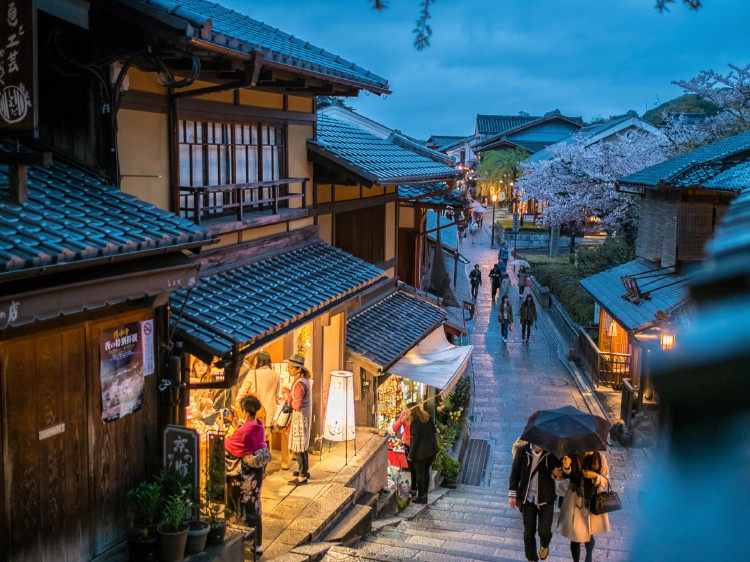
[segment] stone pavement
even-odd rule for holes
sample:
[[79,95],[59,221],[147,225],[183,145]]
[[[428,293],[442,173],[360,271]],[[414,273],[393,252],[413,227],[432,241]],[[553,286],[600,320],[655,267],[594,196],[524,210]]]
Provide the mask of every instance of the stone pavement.
[[[473,246],[470,239],[462,240],[461,251],[471,262],[480,264],[485,283],[480,289],[475,318],[469,325],[469,340],[474,345],[473,364],[474,390],[470,433],[472,439],[486,439],[493,445],[485,486],[463,486],[444,495],[415,519],[370,535],[353,548],[335,547],[326,560],[367,559],[381,560],[408,559],[437,561],[462,559],[493,560],[525,560],[522,537],[523,529],[519,512],[510,508],[507,499],[508,479],[512,460],[511,447],[524,427],[528,416],[536,410],[572,405],[584,411],[591,411],[570,374],[559,358],[567,353],[550,320],[540,308],[538,328],[533,331],[530,345],[522,345],[518,320],[507,344],[503,344],[497,319],[497,304],[490,300],[490,285],[486,275],[497,258],[496,250],[489,250],[489,236],[478,236]],[[624,510],[610,515],[611,533],[597,535],[594,560],[628,560],[631,534],[635,525],[638,495],[647,459],[643,451],[612,446],[607,454],[614,489],[621,495]],[[554,528],[549,561],[570,560],[569,544]],[[518,290],[514,285],[510,297],[516,317],[518,308]]]

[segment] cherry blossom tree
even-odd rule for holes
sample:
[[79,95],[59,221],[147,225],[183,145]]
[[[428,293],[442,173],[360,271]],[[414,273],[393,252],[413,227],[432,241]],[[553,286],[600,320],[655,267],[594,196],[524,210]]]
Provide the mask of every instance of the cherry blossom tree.
[[585,138],[576,135],[570,143],[560,143],[549,148],[553,156],[550,160],[524,162],[524,175],[516,183],[525,196],[546,202],[542,218],[546,224],[572,224],[587,230],[602,230],[612,233],[631,227],[635,224],[636,201],[633,195],[616,191],[614,184],[616,179],[664,160],[670,153],[669,141],[663,135],[636,131],[622,134],[617,140],[588,144]]

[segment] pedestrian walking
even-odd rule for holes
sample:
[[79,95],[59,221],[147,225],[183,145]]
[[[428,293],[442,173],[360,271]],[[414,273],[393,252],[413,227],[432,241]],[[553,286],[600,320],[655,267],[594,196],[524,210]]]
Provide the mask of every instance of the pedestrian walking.
[[311,384],[309,379],[310,373],[304,366],[304,358],[299,354],[295,353],[286,361],[289,373],[294,379],[291,389],[284,391],[287,402],[292,407],[292,413],[289,425],[289,448],[295,455],[299,469],[292,474],[298,477],[290,480],[289,484],[296,486],[308,484],[309,474],[309,460],[308,453],[312,412]]
[[410,474],[410,490],[413,497],[417,495],[417,476],[414,462],[409,458],[409,454],[411,446],[411,433],[410,429],[411,425],[412,409],[418,404],[415,402],[407,402],[406,407],[392,427],[393,432],[398,436],[401,431],[401,439],[404,444],[405,452],[407,459],[407,464]]
[[261,487],[265,468],[265,462],[251,464],[248,458],[263,448],[268,446],[265,437],[265,428],[263,420],[256,417],[262,406],[257,397],[250,395],[240,400],[240,408],[236,410],[236,416],[245,422],[224,441],[226,460],[227,503],[243,525],[255,528],[254,543],[255,553],[259,555],[262,551]]
[[501,334],[504,342],[507,342],[509,328],[513,323],[513,311],[507,294],[502,297],[498,310],[498,321],[501,325]]
[[473,244],[475,243],[476,233],[477,235],[478,229],[478,223],[474,220],[473,220],[470,225],[469,229],[471,237],[472,243]]
[[510,251],[508,248],[507,243],[503,242],[500,249],[498,253],[498,259],[502,262],[503,266],[503,270],[507,269],[508,262],[510,258]]
[[428,491],[430,480],[430,468],[438,452],[437,433],[433,420],[420,404],[411,408],[411,416],[410,437],[411,443],[408,457],[414,464],[417,480],[417,497],[413,503],[426,504],[428,500]]
[[[513,460],[509,481],[509,507],[521,510],[524,528],[524,549],[527,560],[532,561],[547,559],[552,535],[552,526],[556,493],[555,471],[561,464],[558,458],[538,446],[527,443],[518,449]],[[538,554],[536,548],[536,537],[538,533],[540,542]]]
[[527,294],[519,310],[519,316],[522,328],[522,341],[527,344],[529,343],[530,334],[532,325],[536,325],[537,319],[537,312],[532,294]]
[[595,515],[590,512],[589,507],[596,494],[603,492],[609,487],[609,470],[605,455],[600,452],[588,452],[582,455],[577,455],[572,458],[562,457],[561,466],[554,471],[554,476],[557,480],[557,493],[563,496],[557,527],[560,534],[570,540],[570,548],[573,561],[579,562],[581,553],[581,543],[585,544],[585,562],[592,562],[595,543],[594,534],[610,532],[608,514]]
[[501,284],[501,286],[504,295],[507,295],[511,285],[511,282],[510,277],[507,272],[504,272]]
[[493,301],[495,300],[498,289],[499,290],[503,276],[503,272],[500,263],[498,262],[492,268],[488,275],[491,281],[491,296]]
[[469,274],[471,289],[471,295],[474,301],[476,301],[478,296],[478,290],[482,283],[481,273],[479,264],[475,264],[474,268]]

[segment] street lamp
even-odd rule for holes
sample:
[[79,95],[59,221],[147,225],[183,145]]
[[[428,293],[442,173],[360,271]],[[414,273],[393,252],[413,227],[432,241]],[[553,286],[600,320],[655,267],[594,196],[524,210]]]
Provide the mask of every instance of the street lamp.
[[497,203],[498,195],[494,192],[491,197],[493,205],[492,225],[491,238],[491,249],[494,249],[495,233],[496,224],[495,219],[496,201]]

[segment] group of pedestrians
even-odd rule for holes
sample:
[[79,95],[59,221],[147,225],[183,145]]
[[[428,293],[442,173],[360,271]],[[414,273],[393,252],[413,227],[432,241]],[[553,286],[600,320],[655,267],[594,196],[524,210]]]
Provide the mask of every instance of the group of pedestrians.
[[[581,544],[585,547],[585,562],[592,562],[596,534],[610,531],[608,513],[598,515],[591,512],[590,507],[595,496],[609,487],[609,470],[605,454],[594,451],[559,459],[535,444],[526,443],[515,451],[509,482],[509,504],[514,509],[519,509],[523,518],[525,556],[530,561],[545,560],[548,556],[551,539],[555,503],[560,505],[557,527],[558,532],[570,541],[570,551],[574,562],[579,562],[581,554]],[[540,538],[540,549],[536,549],[536,534]]]

